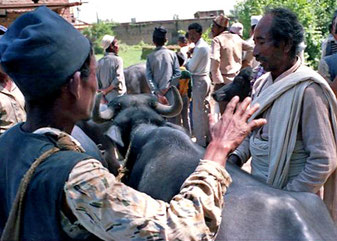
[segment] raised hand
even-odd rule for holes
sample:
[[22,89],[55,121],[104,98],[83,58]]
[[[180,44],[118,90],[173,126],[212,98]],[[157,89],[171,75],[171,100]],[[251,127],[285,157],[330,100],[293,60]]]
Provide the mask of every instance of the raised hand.
[[249,108],[251,101],[249,97],[245,98],[243,102],[239,104],[239,99],[236,95],[228,104],[224,113],[220,119],[217,124],[214,116],[210,116],[210,131],[212,140],[206,150],[204,158],[218,162],[223,165],[225,165],[228,154],[237,148],[241,143],[249,134],[252,130],[265,124],[266,120],[261,118],[248,122],[248,120],[258,109],[260,105],[256,104]]

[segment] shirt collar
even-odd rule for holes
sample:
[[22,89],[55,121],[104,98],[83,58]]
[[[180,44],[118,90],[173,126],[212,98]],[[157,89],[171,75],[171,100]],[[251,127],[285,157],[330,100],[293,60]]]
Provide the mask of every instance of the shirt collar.
[[82,148],[83,148],[79,142],[73,137],[67,133],[55,128],[49,127],[43,127],[38,129],[33,132],[34,134],[38,134],[42,135],[49,134],[57,136],[59,136],[60,134],[64,134],[70,137],[70,138],[76,145],[81,147]]
[[195,44],[195,46],[198,46],[202,44],[203,42],[202,36]]
[[4,87],[1,83],[0,86],[0,92],[12,94],[10,93],[13,92],[17,87],[15,83],[13,82],[12,81],[12,86],[10,92],[8,89],[4,88]]
[[156,50],[167,48],[164,46],[159,46],[154,49]]
[[113,52],[105,52],[104,56],[111,55],[118,56]]

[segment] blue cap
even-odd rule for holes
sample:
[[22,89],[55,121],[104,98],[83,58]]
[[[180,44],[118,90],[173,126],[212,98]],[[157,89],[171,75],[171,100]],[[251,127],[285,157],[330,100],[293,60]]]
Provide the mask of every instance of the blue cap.
[[12,78],[27,100],[37,99],[47,96],[60,88],[84,63],[90,52],[90,41],[85,37],[69,23],[59,15],[44,6],[41,6],[35,10],[24,14],[15,20],[0,40],[0,62],[5,72]]

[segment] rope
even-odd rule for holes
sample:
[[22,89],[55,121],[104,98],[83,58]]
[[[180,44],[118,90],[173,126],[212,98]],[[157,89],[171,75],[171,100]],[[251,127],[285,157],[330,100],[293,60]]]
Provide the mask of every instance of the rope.
[[38,166],[49,157],[55,153],[61,150],[71,150],[79,152],[84,152],[82,148],[78,146],[72,141],[68,135],[61,133],[57,138],[56,146],[43,153],[39,158],[35,160],[29,169],[25,174],[20,183],[14,202],[10,211],[9,216],[4,229],[0,241],[16,241],[20,240],[20,235],[21,225],[22,219],[24,198],[29,184]]

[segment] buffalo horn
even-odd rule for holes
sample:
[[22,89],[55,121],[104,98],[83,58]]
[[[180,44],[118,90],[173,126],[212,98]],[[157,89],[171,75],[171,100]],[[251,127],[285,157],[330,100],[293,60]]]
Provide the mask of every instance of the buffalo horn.
[[165,117],[170,118],[177,116],[181,112],[183,105],[181,97],[178,90],[175,86],[171,86],[171,87],[173,94],[173,103],[170,103],[170,105],[164,105],[158,102],[157,101],[154,105],[154,109],[156,110],[156,112]]
[[112,107],[109,106],[106,110],[102,111],[100,111],[100,104],[103,93],[98,93],[96,96],[95,102],[92,114],[92,119],[93,121],[98,123],[102,123],[106,121],[111,120],[114,115],[114,111]]

